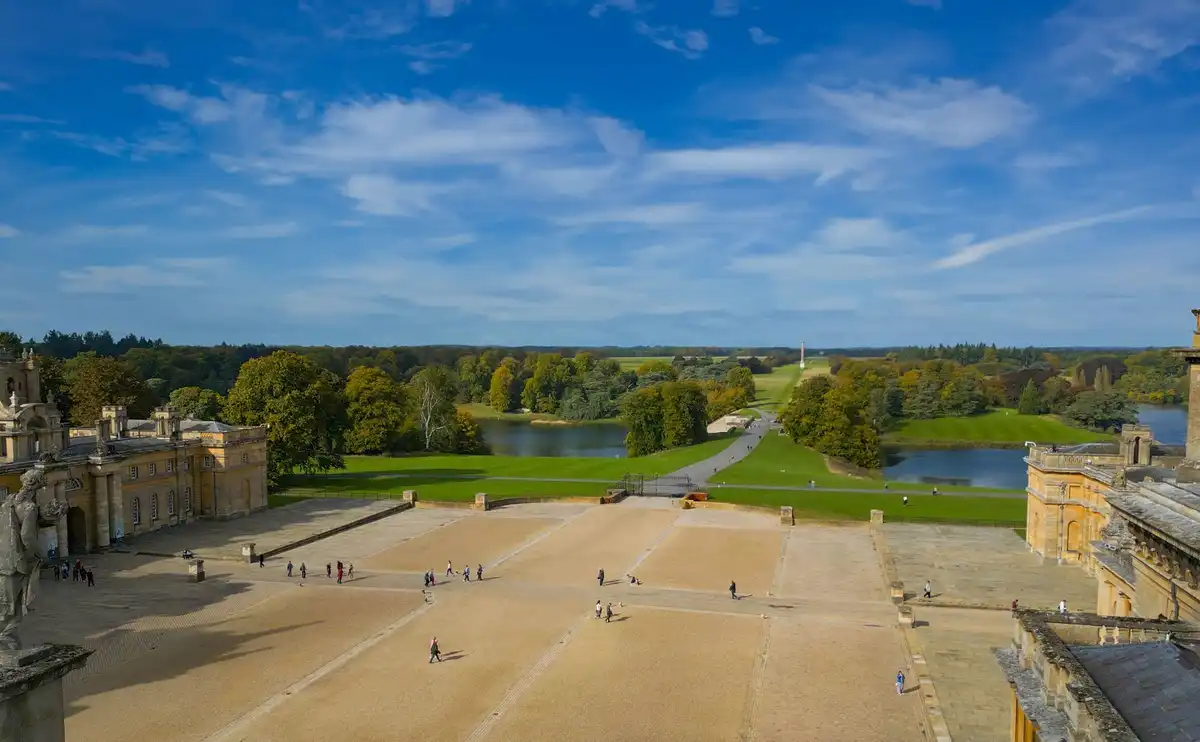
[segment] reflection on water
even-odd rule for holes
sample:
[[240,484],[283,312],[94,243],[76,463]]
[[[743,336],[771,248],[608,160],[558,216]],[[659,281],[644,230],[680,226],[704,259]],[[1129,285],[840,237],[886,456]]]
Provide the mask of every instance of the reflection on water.
[[884,471],[885,478],[890,480],[928,484],[931,488],[936,485],[950,485],[1022,490],[1026,487],[1027,475],[1023,458],[1027,451],[1023,449],[970,449],[954,450],[908,449],[887,452]]
[[1157,441],[1166,445],[1184,445],[1186,440],[1186,431],[1187,425],[1186,408],[1178,406],[1141,405],[1138,408],[1138,422],[1151,428]]
[[583,425],[551,425],[499,420],[479,419],[486,441],[495,455],[569,457],[598,457],[609,458],[626,456],[624,441],[626,430],[623,426],[615,423],[598,423]]

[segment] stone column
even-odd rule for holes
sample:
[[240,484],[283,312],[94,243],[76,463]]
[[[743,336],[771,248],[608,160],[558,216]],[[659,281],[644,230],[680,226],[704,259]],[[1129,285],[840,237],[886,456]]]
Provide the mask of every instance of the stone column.
[[125,530],[124,505],[122,487],[121,472],[107,474],[108,482],[108,501],[110,532],[111,540],[123,539],[126,535]]
[[1189,403],[1187,423],[1185,465],[1180,467],[1179,481],[1200,482],[1200,309],[1191,310],[1197,319],[1191,348],[1177,349],[1173,352],[1189,364]]
[[110,544],[109,499],[109,480],[107,475],[100,474],[92,477],[93,495],[92,493],[95,535],[96,544],[98,548],[107,548]]
[[[67,514],[65,513],[58,519],[55,525],[55,529],[57,534],[58,550],[59,554],[65,554],[69,551],[68,528]],[[53,484],[52,497],[53,499],[69,505],[65,481],[58,481]],[[86,536],[87,547],[89,550],[94,547],[90,532]]]
[[84,666],[91,651],[80,647],[65,645],[45,645],[21,653],[19,660],[0,657],[0,742],[65,742],[65,707],[63,698],[62,679],[69,672]]

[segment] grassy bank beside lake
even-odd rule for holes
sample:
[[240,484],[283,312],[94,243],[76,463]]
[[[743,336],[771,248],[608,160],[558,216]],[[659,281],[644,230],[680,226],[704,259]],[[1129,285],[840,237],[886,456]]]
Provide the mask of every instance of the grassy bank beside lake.
[[[902,482],[887,482],[881,478],[862,478],[836,474],[830,471],[820,453],[795,443],[788,437],[770,432],[763,440],[745,459],[709,477],[709,482],[725,485],[760,485],[806,487],[811,479],[819,488],[864,489],[883,489],[886,483],[896,490],[923,490],[925,485]],[[1012,492],[1016,490],[939,485],[939,490],[945,492]]]
[[950,448],[1020,447],[1027,440],[1041,443],[1066,444],[1114,441],[1113,436],[1071,426],[1053,415],[1022,415],[1013,410],[999,409],[968,417],[952,417],[903,421],[896,430],[888,432],[884,439],[885,445],[913,447]]
[[527,481],[496,479],[438,479],[419,475],[412,477],[392,474],[346,477],[305,478],[278,494],[283,497],[295,498],[330,497],[339,498],[400,497],[405,490],[416,490],[420,500],[443,502],[471,502],[477,493],[483,492],[495,497],[599,497],[605,493],[606,484],[581,482]]
[[499,412],[487,405],[480,403],[457,404],[459,410],[468,412],[478,420],[499,420],[512,422],[569,425],[583,425],[601,423],[620,423],[619,418],[608,418],[592,420],[566,420],[556,415],[540,413]]
[[902,505],[900,494],[831,492],[811,491],[805,492],[723,488],[710,490],[710,498],[717,502],[778,508],[785,505],[793,507],[796,520],[839,520],[868,521],[872,509],[884,510],[886,521],[958,523],[972,525],[1022,526],[1026,523],[1026,500],[990,497],[911,495],[907,506]]

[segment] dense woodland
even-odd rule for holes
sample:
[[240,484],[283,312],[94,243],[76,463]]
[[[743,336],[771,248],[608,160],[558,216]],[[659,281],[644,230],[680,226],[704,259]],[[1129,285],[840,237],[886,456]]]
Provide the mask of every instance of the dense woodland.
[[[146,417],[155,406],[169,402],[185,416],[244,424],[272,422],[273,478],[293,469],[318,471],[339,467],[343,453],[480,452],[488,450],[478,425],[456,405],[478,402],[501,412],[530,411],[577,421],[621,418],[630,429],[626,447],[633,456],[703,440],[707,423],[754,400],[754,375],[799,360],[799,350],[780,348],[475,348],[458,346],[366,347],[177,346],[131,335],[116,340],[109,332],[70,334],[51,331],[39,341],[0,331],[0,348],[14,353],[31,346],[42,359],[43,388],[74,425],[91,425],[103,404],[125,404],[133,417]],[[828,354],[833,377],[801,385],[781,418],[793,437],[825,452],[867,466],[879,466],[881,436],[901,419],[972,415],[994,407],[1014,407],[1027,414],[1055,413],[1093,429],[1110,429],[1133,416],[1129,402],[1185,403],[1186,377],[1182,362],[1164,351],[1104,351],[1071,349],[1001,348],[981,343],[950,346],[897,348],[869,358],[854,349]],[[635,370],[624,370],[613,356],[672,356],[674,361],[650,360]]]
[[903,420],[973,415],[995,408],[1015,408],[1021,415],[1055,414],[1076,425],[1099,431],[1113,431],[1136,418],[1135,403],[1178,404],[1186,402],[1187,366],[1167,350],[1146,350],[1120,355],[1082,351],[1030,353],[1030,349],[1007,349],[981,345],[906,349],[870,359],[835,356],[830,359],[831,376],[806,379],[795,391],[779,417],[784,429],[795,441],[869,469],[882,466],[882,437]]

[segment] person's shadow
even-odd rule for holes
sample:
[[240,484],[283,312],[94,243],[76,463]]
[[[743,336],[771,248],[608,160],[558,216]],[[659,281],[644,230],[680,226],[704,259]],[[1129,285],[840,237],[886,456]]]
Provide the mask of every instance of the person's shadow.
[[442,661],[452,661],[464,658],[466,655],[462,650],[452,650],[441,654]]

